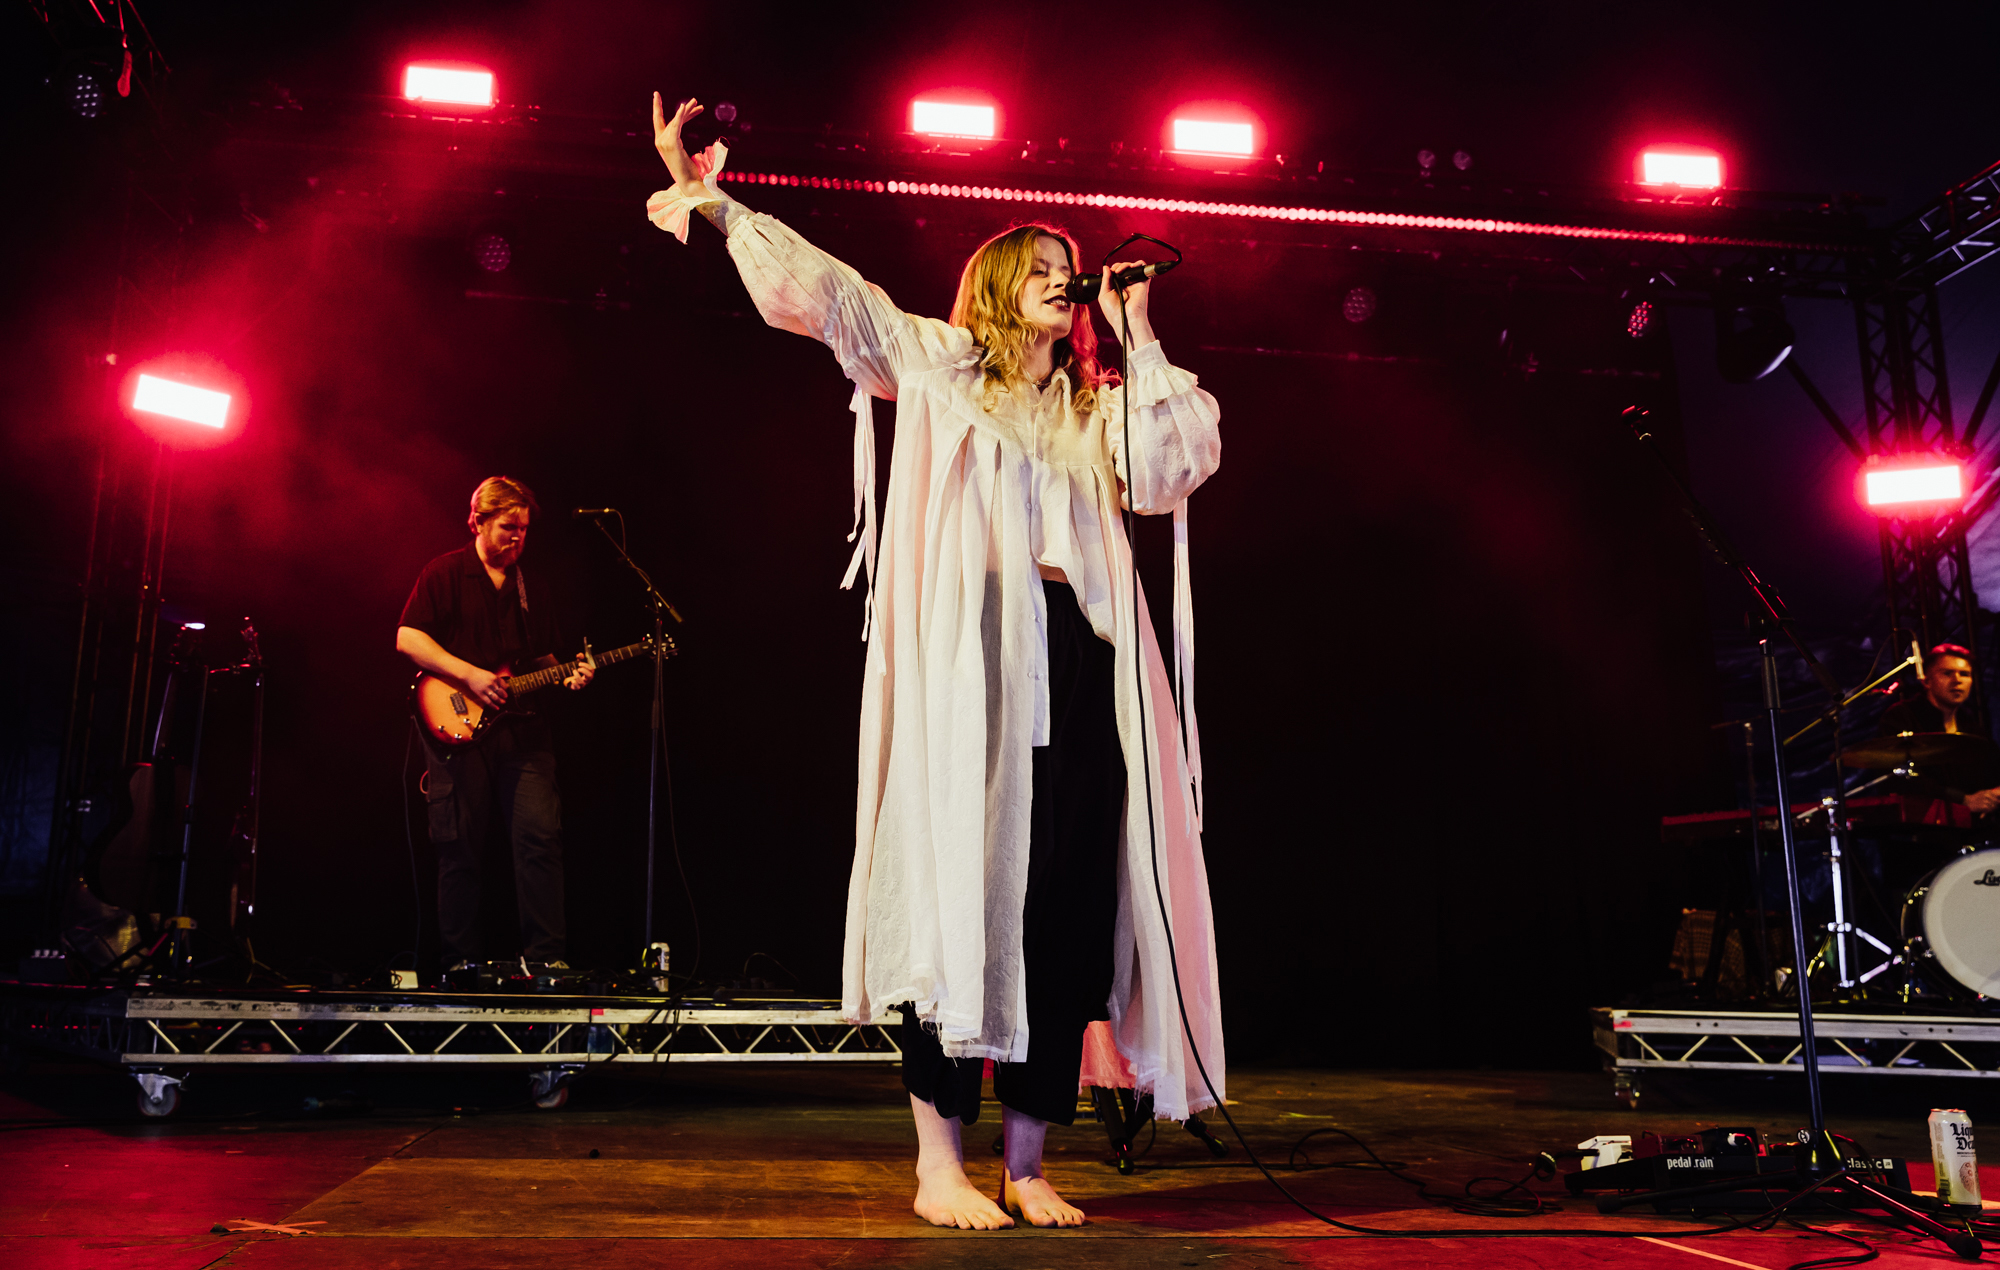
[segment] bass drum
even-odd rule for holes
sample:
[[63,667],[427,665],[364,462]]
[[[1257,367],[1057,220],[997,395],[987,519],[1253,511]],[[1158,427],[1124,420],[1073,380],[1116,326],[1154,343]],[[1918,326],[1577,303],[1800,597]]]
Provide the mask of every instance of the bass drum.
[[1961,856],[1919,881],[1906,896],[1901,917],[1902,935],[1919,965],[1932,970],[1941,987],[1952,986],[1986,997],[2000,997],[2000,849],[1986,849]]

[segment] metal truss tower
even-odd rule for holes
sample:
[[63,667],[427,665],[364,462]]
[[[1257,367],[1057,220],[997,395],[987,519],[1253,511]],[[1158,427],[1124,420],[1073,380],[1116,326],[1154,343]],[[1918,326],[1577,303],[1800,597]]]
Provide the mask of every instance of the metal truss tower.
[[[1938,452],[1969,461],[2000,370],[1999,362],[1965,428],[1955,428],[1937,286],[2000,251],[2000,163],[1946,192],[1939,202],[1890,230],[1877,284],[1856,290],[1854,301],[1869,456]],[[1899,647],[1914,638],[1927,647],[1949,640],[1977,648],[1980,612],[1971,574],[1966,531],[1992,504],[1991,494],[1948,516],[1883,520],[1880,533],[1891,636]]]

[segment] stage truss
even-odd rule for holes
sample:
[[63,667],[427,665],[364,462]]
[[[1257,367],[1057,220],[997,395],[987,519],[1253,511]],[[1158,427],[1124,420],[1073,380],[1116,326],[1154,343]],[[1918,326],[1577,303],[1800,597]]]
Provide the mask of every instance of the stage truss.
[[[1730,1072],[1761,1075],[1804,1072],[1797,1014],[1780,1012],[1681,1011],[1601,1008],[1592,1012],[1593,1041],[1614,1081],[1614,1093],[1630,1107],[1638,1103],[1640,1073],[1647,1070]],[[2000,1079],[2000,1018],[1849,1013],[1814,1009],[1814,1031],[1820,1044],[1819,1067],[1826,1074]]]
[[142,1111],[168,1114],[147,1104],[197,1070],[239,1067],[413,1066],[507,1068],[529,1075],[534,1096],[545,1106],[560,1106],[568,1081],[589,1067],[605,1064],[888,1063],[901,1061],[892,1024],[855,1025],[839,1021],[836,1000],[756,1001],[500,994],[317,992],[235,993],[166,988],[117,989],[0,985],[0,1032],[11,1046],[39,1048],[122,1068],[140,1081]]

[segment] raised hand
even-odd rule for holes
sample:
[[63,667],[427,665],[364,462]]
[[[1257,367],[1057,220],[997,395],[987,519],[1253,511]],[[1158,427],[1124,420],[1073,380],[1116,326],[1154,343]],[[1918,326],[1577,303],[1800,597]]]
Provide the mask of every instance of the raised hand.
[[670,119],[666,114],[661,93],[653,93],[652,108],[655,147],[674,179],[678,191],[693,194],[702,183],[702,175],[695,160],[686,149],[681,136],[685,123],[706,109],[692,98],[679,104]]

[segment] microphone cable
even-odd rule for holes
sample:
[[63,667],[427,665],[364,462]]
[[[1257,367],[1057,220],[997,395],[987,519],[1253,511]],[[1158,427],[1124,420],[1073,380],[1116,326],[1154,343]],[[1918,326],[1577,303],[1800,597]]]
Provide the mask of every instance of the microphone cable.
[[[1345,1222],[1320,1212],[1288,1189],[1256,1155],[1212,1082],[1193,1034],[1178,967],[1177,950],[1158,866],[1158,833],[1151,789],[1150,738],[1146,709],[1146,666],[1139,614],[1139,574],[1136,545],[1135,474],[1131,453],[1130,403],[1134,385],[1130,380],[1129,362],[1133,347],[1124,288],[1115,288],[1119,302],[1119,334],[1122,367],[1127,377],[1121,396],[1121,422],[1127,486],[1121,518],[1127,535],[1131,590],[1130,611],[1133,633],[1142,783],[1145,789],[1149,854],[1155,896],[1165,935],[1181,1028],[1206,1091],[1252,1165],[1284,1198],[1314,1220],[1338,1229],[1370,1237],[1423,1240],[1465,1238],[1658,1238],[1663,1235],[1698,1236],[1769,1227],[1791,1207],[1848,1172],[1841,1168],[1768,1209],[1728,1223],[1681,1230],[1615,1230],[1544,1227],[1500,1229],[1475,1227],[1415,1230],[1382,1229]],[[1112,249],[1103,259],[1107,270],[1112,256],[1135,241],[1160,241],[1136,232]]]

